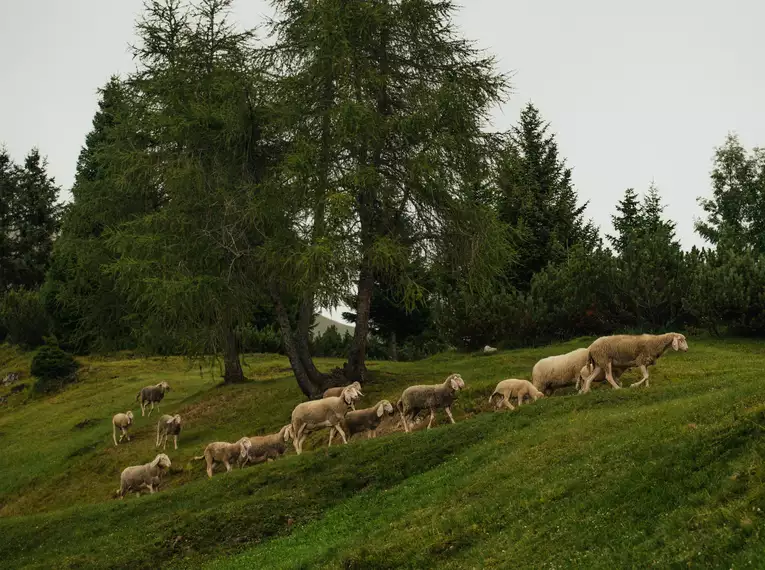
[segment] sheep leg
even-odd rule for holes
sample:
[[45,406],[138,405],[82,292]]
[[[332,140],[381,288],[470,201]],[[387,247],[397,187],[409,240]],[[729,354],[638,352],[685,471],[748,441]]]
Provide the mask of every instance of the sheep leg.
[[631,385],[630,387],[635,387],[645,383],[647,388],[650,386],[648,379],[649,375],[646,365],[641,365],[640,368],[643,375],[643,378],[638,382]]
[[618,385],[614,379],[613,374],[613,370],[612,363],[609,359],[606,366],[606,377],[607,381],[611,384],[614,389],[621,389],[621,386]]
[[522,394],[518,396],[518,407],[522,407],[521,406],[523,402],[524,397]]
[[407,417],[406,419],[407,413],[402,412],[400,415],[406,434],[410,431],[409,428],[407,421]]
[[151,407],[148,416],[149,417],[150,417],[152,412],[153,412],[154,408],[154,403],[153,401],[150,403]]
[[448,406],[444,408],[452,424],[456,423],[451,412],[451,410],[449,406]]
[[599,366],[596,365],[591,373],[583,382],[582,388],[578,393],[587,393],[590,391],[591,385],[594,379],[602,370]]
[[232,471],[232,467],[230,463],[226,460],[223,461],[223,462],[227,472],[231,472]]
[[509,408],[510,410],[514,410],[515,409],[513,405],[510,402],[509,398],[506,395],[502,400],[500,407],[503,406]]
[[213,474],[213,469],[214,463],[208,461],[207,463],[207,467],[206,471],[207,471],[208,478],[212,478]]
[[343,443],[347,445],[348,441],[344,431],[343,430],[339,425],[335,426],[334,426],[337,431],[340,435],[343,440]]
[[117,446],[118,444],[116,437],[116,425],[113,424],[113,435],[114,445]]
[[329,436],[328,447],[331,447],[332,440],[335,432],[335,428],[333,427],[331,428],[330,429]]
[[431,425],[435,414],[434,409],[431,408],[430,412],[430,416],[429,421],[427,427],[427,429],[431,429]]
[[[174,449],[177,450],[177,435],[174,435]],[[165,438],[165,442],[166,444],[166,439],[168,438]]]
[[300,454],[302,450],[301,442],[301,438],[303,434],[306,424],[302,424],[298,429],[294,436],[293,441],[293,446],[295,449],[297,454]]

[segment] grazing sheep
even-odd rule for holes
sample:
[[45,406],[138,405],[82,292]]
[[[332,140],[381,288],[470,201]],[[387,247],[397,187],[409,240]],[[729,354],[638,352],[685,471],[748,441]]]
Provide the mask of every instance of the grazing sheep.
[[132,424],[134,417],[132,411],[129,410],[125,413],[118,413],[113,416],[113,435],[114,445],[117,446],[118,442],[116,438],[116,432],[119,427],[121,434],[119,441],[120,443],[123,438],[127,437],[127,441],[130,441],[128,430]]
[[156,448],[163,444],[163,451],[166,447],[167,439],[168,435],[172,435],[174,439],[174,449],[177,449],[177,443],[178,435],[180,434],[182,425],[182,420],[180,415],[163,415],[159,420],[157,426],[157,431]]
[[291,424],[287,424],[280,429],[277,433],[261,436],[250,437],[249,440],[251,444],[246,457],[239,460],[240,468],[248,463],[255,464],[274,460],[285,453],[287,448],[287,443],[291,441],[292,437],[292,428]]
[[297,405],[292,412],[292,426],[293,444],[297,453],[302,454],[302,447],[308,432],[327,427],[334,427],[340,434],[344,443],[348,443],[345,433],[340,424],[356,400],[364,394],[357,388],[358,384],[354,383],[343,388],[340,396],[323,398],[319,400],[304,402]]
[[406,432],[411,432],[406,418],[408,416],[411,423],[421,410],[430,410],[430,418],[426,429],[430,429],[437,408],[444,408],[451,422],[455,423],[450,408],[456,397],[456,392],[465,387],[464,379],[458,374],[451,374],[442,385],[417,385],[406,388],[396,406],[401,415],[404,426]]
[[153,461],[143,465],[126,467],[122,472],[120,479],[120,488],[117,492],[122,500],[128,491],[132,491],[139,494],[143,488],[147,488],[151,494],[157,489],[165,472],[170,468],[171,464],[169,457],[166,454],[162,453],[157,455]]
[[206,469],[208,477],[212,478],[213,469],[216,463],[223,463],[228,473],[232,470],[232,464],[247,457],[251,444],[249,438],[244,437],[234,443],[222,442],[214,442],[207,445],[202,456],[193,457],[194,460],[206,459]]
[[[347,386],[342,386],[340,387],[335,387],[327,389],[323,394],[322,398],[335,397],[339,397],[343,391]],[[348,386],[352,386],[356,389],[356,390],[360,392],[361,386],[359,382],[354,382]],[[355,410],[354,404],[351,404],[351,410]]]
[[498,411],[503,405],[511,410],[515,409],[510,402],[510,398],[517,398],[519,408],[526,397],[535,401],[540,398],[544,397],[544,394],[534,387],[532,383],[526,380],[518,379],[506,379],[498,383],[495,390],[489,398],[489,402],[494,404]]
[[671,347],[673,350],[685,352],[689,349],[684,335],[676,333],[667,333],[660,335],[617,335],[599,338],[588,348],[588,362],[592,367],[592,371],[588,377],[583,380],[582,393],[590,392],[591,382],[604,370],[606,379],[616,390],[621,387],[614,381],[613,367],[640,367],[643,379],[630,387],[638,386],[644,383],[649,387],[647,366],[653,365],[664,352]]
[[[369,439],[376,437],[376,431],[383,419],[384,415],[392,416],[394,413],[394,408],[388,400],[381,400],[378,404],[369,408],[356,411],[351,411],[346,414],[342,424],[345,429],[348,439],[354,434],[366,431]],[[336,429],[333,426],[330,430],[328,446],[330,446]]]
[[170,387],[167,382],[162,382],[153,386],[148,386],[141,389],[135,400],[140,402],[142,412],[142,416],[144,416],[145,408],[148,404],[152,405],[148,415],[150,416],[156,402],[158,408],[158,405],[162,400],[164,398],[165,392],[170,391]]

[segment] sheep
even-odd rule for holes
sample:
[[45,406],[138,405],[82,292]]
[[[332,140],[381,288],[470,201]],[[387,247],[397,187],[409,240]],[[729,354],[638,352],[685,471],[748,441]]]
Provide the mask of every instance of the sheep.
[[[581,369],[577,379],[575,388],[579,391],[583,379],[587,378],[591,373],[593,368],[591,364],[586,364]],[[615,381],[621,386],[620,377],[631,367],[622,367],[612,366],[613,373]],[[601,370],[599,374],[594,378],[593,382],[602,382],[606,380],[605,371]]]
[[575,384],[578,380],[578,376],[582,367],[586,365],[588,352],[586,348],[580,348],[564,354],[547,357],[540,360],[532,367],[531,382],[535,388],[549,397],[554,390]]
[[120,487],[117,492],[122,500],[128,491],[134,491],[140,495],[140,492],[145,486],[152,495],[159,485],[164,474],[171,466],[171,462],[169,458],[166,454],[162,453],[157,455],[152,462],[142,465],[128,467],[123,470],[120,477]]
[[172,435],[174,439],[174,449],[177,449],[177,438],[181,431],[181,427],[182,421],[181,416],[176,414],[177,415],[163,415],[159,420],[157,426],[157,435],[155,447],[159,447],[163,442],[163,451],[166,447],[167,439],[168,435]]
[[675,351],[687,352],[688,348],[687,340],[684,335],[676,333],[667,333],[660,335],[617,335],[599,338],[591,344],[588,350],[588,362],[592,367],[592,371],[588,377],[584,379],[580,393],[586,393],[590,391],[591,383],[601,372],[605,370],[606,380],[616,389],[621,388],[614,380],[613,367],[640,367],[643,377],[640,381],[630,386],[635,387],[644,383],[649,387],[647,367],[656,363],[659,357],[670,347]]
[[144,415],[146,405],[150,403],[151,407],[148,416],[150,416],[154,408],[154,404],[156,403],[157,407],[164,397],[166,391],[170,391],[170,387],[166,381],[153,386],[147,386],[141,389],[135,399],[140,402],[143,417]]
[[[339,397],[343,391],[347,386],[342,386],[340,387],[333,387],[328,389],[323,393],[322,398],[335,397]],[[348,386],[354,386],[357,391],[361,391],[361,386],[359,382],[354,382]],[[355,410],[354,404],[351,404],[351,410]]]
[[334,427],[342,437],[343,442],[347,444],[345,433],[340,424],[354,402],[364,394],[357,388],[358,382],[342,388],[340,396],[334,396],[301,403],[296,406],[292,413],[292,428],[293,444],[298,455],[302,453],[302,447],[308,432],[325,427]]
[[129,410],[125,413],[118,413],[113,416],[113,435],[114,445],[117,446],[118,442],[116,438],[116,432],[119,427],[121,434],[119,441],[121,442],[123,438],[127,437],[127,441],[131,441],[128,432],[129,427],[132,425],[134,417],[132,411]]
[[[376,431],[383,419],[384,415],[392,416],[394,413],[394,409],[391,403],[387,400],[382,400],[374,406],[369,408],[356,411],[351,411],[346,414],[342,424],[346,432],[349,439],[352,435],[366,431],[368,435],[368,439],[376,437]],[[331,447],[331,443],[336,430],[334,426],[330,429],[328,447]]]
[[232,463],[236,463],[239,460],[246,458],[252,445],[249,438],[244,437],[234,443],[222,442],[214,442],[207,445],[202,456],[193,457],[193,460],[198,460],[205,459],[208,478],[212,478],[213,469],[216,463],[223,463],[227,472],[232,471]]
[[406,388],[396,406],[401,415],[406,433],[411,431],[407,421],[407,415],[412,422],[420,411],[426,409],[430,410],[430,418],[426,429],[430,429],[437,408],[444,408],[451,422],[455,423],[450,408],[456,396],[456,392],[465,387],[464,379],[458,374],[453,374],[447,377],[443,384],[435,385],[419,385]]
[[[498,411],[503,405],[511,410],[515,409],[510,402],[510,398],[517,398],[519,407],[521,406],[525,396],[535,401],[545,396],[532,383],[526,380],[516,379],[507,379],[499,382],[489,399],[489,403],[493,403]],[[494,401],[499,395],[496,401]]]
[[287,424],[280,429],[277,433],[261,436],[250,437],[249,440],[251,444],[247,456],[239,460],[240,468],[248,463],[255,464],[273,460],[284,454],[287,448],[287,444],[293,437],[291,424]]

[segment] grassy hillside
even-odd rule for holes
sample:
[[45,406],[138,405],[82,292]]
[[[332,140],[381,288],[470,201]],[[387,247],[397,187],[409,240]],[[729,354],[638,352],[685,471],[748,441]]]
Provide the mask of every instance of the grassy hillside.
[[[284,358],[265,356],[248,358],[251,384],[219,387],[217,375],[179,359],[86,360],[81,382],[54,397],[27,400],[27,394],[15,394],[0,411],[0,558],[12,567],[193,568],[461,568],[765,567],[764,514],[765,398],[760,371],[765,364],[765,343],[691,340],[688,354],[666,354],[652,371],[651,388],[619,391],[597,389],[587,396],[558,395],[512,412],[488,413],[488,397],[498,379],[526,376],[537,358],[583,345],[587,342],[484,356],[445,354],[417,363],[372,363],[373,381],[364,389],[368,406],[383,397],[393,400],[410,383],[441,381],[449,372],[460,371],[468,385],[455,408],[456,426],[439,416],[437,428],[408,435],[398,432],[325,450],[326,431],[313,438],[304,454],[206,479],[202,463],[189,461],[209,442],[274,431],[288,421],[291,409],[301,399]],[[179,451],[167,450],[174,467],[160,494],[113,500],[121,468],[153,459],[154,418],[138,418],[133,441],[116,449],[111,443],[110,415],[136,406],[135,395],[141,386],[164,380],[172,385],[161,412],[180,412],[185,420]],[[6,351],[0,355],[0,373],[25,366],[25,355]],[[638,376],[632,371],[624,380],[628,384]],[[323,369],[338,364],[321,360]]]

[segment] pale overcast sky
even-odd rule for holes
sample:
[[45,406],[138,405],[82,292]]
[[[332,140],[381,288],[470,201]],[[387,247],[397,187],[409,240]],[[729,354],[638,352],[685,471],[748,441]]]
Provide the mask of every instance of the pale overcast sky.
[[[615,203],[628,186],[643,192],[654,179],[667,203],[666,213],[677,223],[677,234],[686,248],[703,242],[693,233],[693,219],[701,214],[696,197],[710,193],[709,176],[714,147],[720,145],[729,131],[738,132],[745,147],[765,146],[765,75],[763,71],[765,4],[762,0],[644,0],[640,3],[606,0],[464,0],[455,21],[467,37],[497,56],[500,70],[514,73],[512,99],[495,116],[495,129],[506,129],[516,120],[521,106],[533,100],[558,136],[560,150],[574,169],[573,178],[582,201],[589,201],[588,215],[607,233]],[[34,145],[49,159],[50,171],[66,190],[72,183],[77,158],[97,105],[96,90],[113,74],[130,72],[134,67],[126,45],[133,40],[133,24],[142,7],[142,0],[0,0],[0,52],[4,54],[0,95],[0,139],[17,161]],[[247,28],[258,24],[272,10],[266,0],[238,0],[235,6],[236,18]]]

